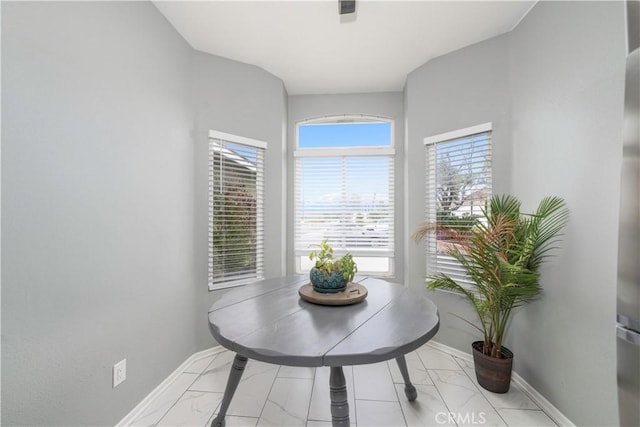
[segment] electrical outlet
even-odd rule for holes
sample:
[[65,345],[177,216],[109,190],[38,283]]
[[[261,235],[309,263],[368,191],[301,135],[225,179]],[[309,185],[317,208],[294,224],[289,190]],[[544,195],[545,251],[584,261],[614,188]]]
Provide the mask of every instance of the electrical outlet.
[[124,359],[119,362],[113,366],[113,388],[114,388],[124,381],[126,380],[126,359]]

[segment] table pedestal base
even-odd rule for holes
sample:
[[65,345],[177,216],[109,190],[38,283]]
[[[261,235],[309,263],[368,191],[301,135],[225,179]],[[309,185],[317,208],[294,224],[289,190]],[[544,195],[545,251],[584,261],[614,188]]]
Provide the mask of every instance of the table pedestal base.
[[342,366],[330,367],[330,376],[329,380],[331,405],[332,423],[332,427],[349,427],[350,423],[349,418],[349,409],[348,404],[346,383]]

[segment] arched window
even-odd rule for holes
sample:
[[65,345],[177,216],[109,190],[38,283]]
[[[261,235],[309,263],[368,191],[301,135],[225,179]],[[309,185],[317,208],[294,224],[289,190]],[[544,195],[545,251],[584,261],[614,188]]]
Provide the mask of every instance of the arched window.
[[311,249],[326,238],[333,247],[335,256],[340,256],[348,252],[352,254],[361,273],[383,276],[393,276],[394,242],[394,167],[393,122],[389,119],[367,116],[341,116],[299,122],[297,126],[297,147],[295,153],[294,247],[296,272],[306,272],[313,266],[307,257]]

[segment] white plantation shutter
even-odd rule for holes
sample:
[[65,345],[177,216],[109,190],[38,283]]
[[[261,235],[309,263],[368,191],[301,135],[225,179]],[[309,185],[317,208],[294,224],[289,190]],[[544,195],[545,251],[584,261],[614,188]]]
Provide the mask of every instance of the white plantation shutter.
[[384,275],[392,274],[394,251],[394,149],[386,147],[378,148],[319,149],[299,150],[295,152],[295,253],[299,272],[306,270],[304,263],[313,245],[318,245],[325,237],[333,247],[335,256],[340,256],[347,252],[352,253],[360,271]]
[[[491,123],[477,126],[431,137],[425,139],[426,151],[426,222],[448,227],[458,232],[462,233],[470,227],[474,219],[482,215],[481,209],[485,208],[492,194],[491,161]],[[459,263],[447,253],[450,247],[456,244],[452,236],[442,231],[428,233],[425,239],[427,259],[427,277],[440,273],[446,273],[461,284],[472,283]]]
[[211,131],[209,141],[209,193],[208,280],[210,289],[222,288],[251,282],[263,278],[263,229],[264,151],[266,143],[232,135]]

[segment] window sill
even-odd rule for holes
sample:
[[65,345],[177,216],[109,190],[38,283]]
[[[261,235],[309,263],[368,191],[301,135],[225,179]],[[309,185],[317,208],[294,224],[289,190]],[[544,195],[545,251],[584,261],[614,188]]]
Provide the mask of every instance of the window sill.
[[229,282],[213,283],[208,283],[209,292],[232,288],[242,286],[253,283],[264,279],[262,278],[253,278],[249,279],[246,279]]

